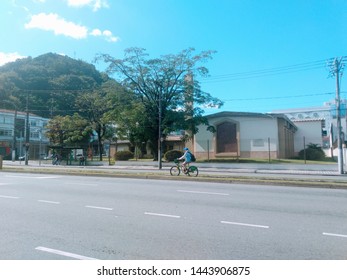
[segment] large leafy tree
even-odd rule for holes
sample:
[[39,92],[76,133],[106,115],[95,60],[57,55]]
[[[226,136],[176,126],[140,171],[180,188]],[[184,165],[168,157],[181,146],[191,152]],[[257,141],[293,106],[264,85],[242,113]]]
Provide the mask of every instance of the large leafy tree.
[[46,129],[46,135],[54,146],[65,147],[71,147],[82,148],[87,146],[91,135],[93,130],[88,121],[80,116],[80,115],[76,113],[71,116],[57,116],[51,119],[48,123]]
[[[131,48],[126,50],[123,59],[115,58],[107,54],[102,54],[97,56],[96,60],[101,60],[108,64],[107,74],[115,74],[117,79],[130,91],[134,93],[143,106],[140,120],[136,120],[137,123],[141,122],[142,127],[145,127],[148,139],[153,143],[154,155],[157,155],[156,146],[160,136],[164,137],[169,133],[176,130],[181,129],[189,130],[192,135],[198,132],[197,126],[202,123],[208,124],[207,118],[203,116],[204,111],[202,107],[218,107],[223,104],[219,99],[212,97],[209,93],[202,91],[198,79],[208,75],[208,69],[202,65],[212,57],[213,51],[206,51],[196,54],[193,48],[182,51],[175,55],[164,55],[158,58],[151,59],[143,48]],[[161,130],[163,135],[159,135]]]
[[112,106],[112,109],[105,114],[105,118],[114,124],[116,134],[116,138],[122,140],[126,139],[130,141],[133,146],[139,146],[142,142],[146,142],[149,138],[147,134],[148,134],[148,126],[147,128],[148,119],[146,116],[145,108],[138,98],[132,92],[126,91],[118,92],[109,96],[109,102]]
[[87,119],[93,128],[97,135],[98,139],[98,148],[100,160],[102,160],[102,156],[103,146],[102,148],[103,139],[110,138],[109,132],[111,131],[111,127],[113,123],[109,117],[106,116],[108,112],[115,108],[115,104],[119,106],[119,102],[112,102],[112,100],[117,99],[116,97],[123,94],[124,90],[120,85],[113,80],[109,79],[105,76],[105,81],[101,86],[90,92],[85,93],[80,95],[76,102],[76,106],[79,110],[80,114]]

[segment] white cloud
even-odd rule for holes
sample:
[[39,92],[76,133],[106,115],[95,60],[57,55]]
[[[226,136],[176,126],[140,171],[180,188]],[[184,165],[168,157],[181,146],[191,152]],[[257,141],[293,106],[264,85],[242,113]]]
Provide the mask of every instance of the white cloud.
[[56,14],[50,13],[51,14],[40,13],[32,16],[30,20],[25,26],[26,29],[40,29],[46,31],[52,31],[56,35],[62,35],[76,39],[85,39],[89,36],[101,37],[110,42],[118,42],[119,38],[113,35],[111,31],[107,30],[101,31],[100,29],[96,28],[89,32],[87,27],[68,21],[60,17]]
[[102,31],[99,29],[95,29],[90,32],[90,35],[95,36],[101,36],[107,40],[105,41],[112,42],[118,42],[119,40],[119,38],[113,35],[111,31],[107,30]]
[[72,22],[67,21],[56,14],[50,13],[51,14],[40,13],[32,16],[30,22],[24,25],[26,29],[33,29],[35,28],[47,31],[53,31],[57,35],[63,35],[77,39],[82,39],[86,38],[88,33],[88,29],[84,26],[79,25]]
[[29,12],[29,9],[25,6],[17,4],[17,1],[16,0],[12,0],[11,2],[13,7],[23,9],[27,12]]
[[67,0],[68,6],[80,8],[79,7],[89,6],[93,8],[93,11],[96,11],[102,8],[108,8],[109,6],[107,0]]
[[20,55],[16,52],[12,53],[8,53],[0,52],[0,66],[1,66],[9,62],[12,62],[17,60],[18,59],[25,58],[25,56]]
[[91,33],[90,31],[90,35],[95,36],[101,36],[102,34],[101,30],[98,29],[94,29],[94,31],[93,29]]
[[105,30],[104,32],[103,30],[103,35],[109,37],[113,36],[112,35],[111,31],[107,30]]
[[104,30],[103,33],[102,33],[105,39],[110,42],[115,42],[119,41],[119,38],[113,35],[111,31],[107,30]]

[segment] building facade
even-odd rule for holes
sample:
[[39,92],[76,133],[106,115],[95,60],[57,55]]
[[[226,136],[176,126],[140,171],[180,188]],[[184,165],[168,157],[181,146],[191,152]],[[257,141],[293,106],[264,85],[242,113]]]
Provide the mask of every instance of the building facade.
[[[296,136],[296,142],[295,147],[296,153],[303,148],[303,144],[304,138],[306,144],[312,143],[321,146],[325,151],[328,156],[333,156],[333,151],[337,145],[337,130],[336,109],[335,100],[326,102],[322,105],[324,106],[290,109],[280,110],[276,110],[271,113],[285,114],[288,118],[300,128],[300,132]],[[341,113],[340,111],[341,119],[342,141],[347,142],[347,130],[346,107],[347,100],[342,100],[341,103]]]
[[286,116],[278,114],[269,114],[238,112],[222,112],[207,116],[209,122],[215,129],[214,133],[206,130],[206,126],[200,126],[199,131],[194,137],[193,150],[197,158],[205,159],[239,157],[246,158],[263,158],[280,159],[295,157],[294,146],[294,136],[298,128]]
[[[25,112],[18,112],[10,110],[0,109],[0,154],[6,159],[17,159],[20,157],[25,155],[26,147],[27,145],[29,148],[29,159],[38,159],[47,153],[47,149],[49,141],[45,135],[45,128],[49,120],[33,114],[29,114],[29,121],[27,125],[27,116]],[[29,143],[26,143],[26,136],[27,126],[28,124],[29,138]]]

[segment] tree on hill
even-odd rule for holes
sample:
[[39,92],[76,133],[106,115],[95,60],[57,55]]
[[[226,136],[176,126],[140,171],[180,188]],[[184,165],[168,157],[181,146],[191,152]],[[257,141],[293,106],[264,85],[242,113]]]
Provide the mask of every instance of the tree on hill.
[[[35,58],[30,57],[18,60],[0,67],[0,99],[12,101],[0,105],[8,109],[13,109],[14,105],[19,110],[25,110],[28,104],[28,111],[41,116],[54,119],[56,117],[72,116],[77,113],[86,120],[97,133],[98,137],[99,150],[100,158],[102,155],[102,143],[105,136],[106,132],[111,130],[107,128],[113,120],[105,118],[103,115],[118,104],[110,102],[111,99],[116,102],[117,98],[113,98],[112,95],[119,96],[124,91],[123,87],[105,74],[97,71],[94,65],[57,54],[49,53]],[[55,140],[52,134],[51,140]]]
[[24,109],[28,98],[28,105],[29,111],[44,117],[51,117],[54,115],[71,115],[76,111],[75,102],[79,95],[93,90],[101,86],[107,76],[102,76],[100,72],[96,70],[94,65],[57,54],[49,53],[35,58],[27,57],[29,58],[20,59],[15,62],[5,64],[4,66],[0,67],[0,81],[4,81],[4,86],[0,87],[0,97],[6,99],[12,97],[18,100],[18,107]]

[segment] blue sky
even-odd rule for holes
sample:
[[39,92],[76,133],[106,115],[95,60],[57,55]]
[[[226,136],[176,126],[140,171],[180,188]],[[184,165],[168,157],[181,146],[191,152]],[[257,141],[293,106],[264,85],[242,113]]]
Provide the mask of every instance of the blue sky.
[[[226,102],[221,109],[207,109],[206,113],[225,111],[267,112],[280,109],[320,106],[324,102],[335,98],[335,78],[329,78],[328,59],[347,55],[347,0],[341,0],[218,0],[5,0],[0,2],[0,14],[2,26],[0,32],[0,64],[22,57],[30,56],[34,57],[49,52],[62,54],[91,63],[97,53],[106,53],[118,58],[122,58],[124,49],[131,47],[143,47],[153,57],[168,54],[175,54],[186,48],[193,47],[198,51],[209,50],[217,51],[212,60],[205,65],[210,71],[210,77],[201,81],[202,89]],[[341,81],[341,97],[346,98],[347,89],[346,78]],[[96,67],[102,72],[104,66],[100,64]]]

